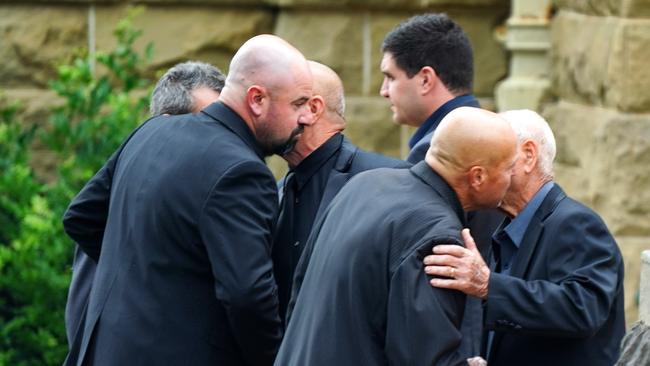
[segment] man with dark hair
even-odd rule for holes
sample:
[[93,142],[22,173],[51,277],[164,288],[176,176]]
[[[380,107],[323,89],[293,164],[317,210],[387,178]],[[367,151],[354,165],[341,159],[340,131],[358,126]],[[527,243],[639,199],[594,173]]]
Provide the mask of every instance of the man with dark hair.
[[470,42],[460,26],[444,14],[431,14],[415,16],[400,24],[386,35],[381,48],[383,55],[381,70],[384,75],[384,79],[380,92],[383,97],[390,99],[394,122],[419,128],[409,142],[411,150],[407,160],[414,164],[424,159],[434,130],[445,115],[455,108],[462,106],[479,107],[478,101],[471,95],[473,82],[473,54]]
[[151,115],[196,113],[218,99],[225,82],[225,75],[217,68],[209,64],[195,61],[187,61],[176,65],[169,69],[158,81],[152,93],[150,108]]
[[286,41],[271,35],[260,35],[247,40],[232,58],[227,79],[218,101],[203,109],[200,113],[153,117],[138,127],[72,201],[63,218],[64,230],[98,265],[84,318],[65,365],[161,365],[165,364],[220,365],[269,365],[273,363],[282,335],[271,255],[271,245],[278,204],[276,181],[262,158],[271,154],[291,151],[304,125],[311,125],[312,117],[307,104],[312,95],[312,76],[304,56]]
[[[225,77],[217,67],[201,62],[189,61],[172,66],[158,81],[152,93],[150,107],[152,116],[164,114],[176,114],[197,113],[208,105],[217,100],[225,82]],[[83,309],[88,299],[96,269],[96,262],[91,259],[77,246],[74,253],[72,276],[65,311],[65,319],[66,335],[70,347],[81,318],[85,315]]]
[[281,316],[284,320],[290,297],[295,270],[313,226],[323,214],[330,202],[338,192],[352,177],[360,172],[381,167],[407,167],[411,165],[403,161],[364,151],[351,143],[342,133],[346,126],[344,89],[342,82],[337,74],[327,66],[313,61],[309,61],[314,81],[313,86],[314,95],[308,103],[314,119],[313,124],[305,127],[293,150],[282,157],[289,163],[290,169],[286,177],[279,182],[280,209],[273,249],[274,272],[277,280]]

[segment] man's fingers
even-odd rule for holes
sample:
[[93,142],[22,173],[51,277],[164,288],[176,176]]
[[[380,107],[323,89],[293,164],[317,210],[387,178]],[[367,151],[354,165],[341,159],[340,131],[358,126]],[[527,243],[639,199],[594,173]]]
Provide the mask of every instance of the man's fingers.
[[447,279],[435,278],[430,280],[430,284],[435,287],[440,288],[455,289],[459,289],[460,285],[459,281],[457,281],[453,279]]
[[433,265],[450,266],[457,267],[459,263],[458,258],[454,256],[450,255],[444,255],[436,254],[434,255],[430,255],[425,257],[423,261],[425,265]]
[[462,246],[450,244],[449,245],[445,244],[441,244],[439,245],[435,245],[432,250],[434,254],[447,254],[452,255],[456,257],[461,257],[463,256],[465,252],[465,248],[462,247]]
[[455,267],[447,266],[426,266],[425,271],[428,275],[439,276],[454,278],[455,278],[457,273],[457,269]]
[[466,228],[461,231],[461,235],[465,244],[466,248],[472,251],[478,251],[476,244],[473,238],[470,233],[470,229]]

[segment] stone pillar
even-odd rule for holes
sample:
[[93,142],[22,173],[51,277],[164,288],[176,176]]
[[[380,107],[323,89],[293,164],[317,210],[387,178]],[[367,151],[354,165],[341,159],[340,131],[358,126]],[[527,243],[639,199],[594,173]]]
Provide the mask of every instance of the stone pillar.
[[551,72],[552,88],[558,103],[547,105],[543,110],[556,136],[558,151],[556,162],[556,179],[569,195],[589,206],[601,215],[619,244],[625,263],[625,299],[627,326],[638,319],[637,300],[640,288],[641,251],[650,249],[650,109],[650,69],[646,66],[650,55],[650,3],[644,0],[634,0],[615,2],[604,0],[585,1],[577,0],[556,1],[558,9],[551,26]]
[[511,57],[509,69],[509,77],[497,86],[495,95],[498,110],[502,111],[514,109],[527,109],[538,110],[541,104],[547,98],[550,85],[548,74],[549,69],[548,52],[550,48],[549,23],[551,5],[549,0],[513,0],[511,6],[511,15],[507,22],[507,35],[505,43],[506,47],[511,53]]
[[639,320],[646,324],[650,324],[650,250],[647,250],[642,253],[642,258],[640,286]]

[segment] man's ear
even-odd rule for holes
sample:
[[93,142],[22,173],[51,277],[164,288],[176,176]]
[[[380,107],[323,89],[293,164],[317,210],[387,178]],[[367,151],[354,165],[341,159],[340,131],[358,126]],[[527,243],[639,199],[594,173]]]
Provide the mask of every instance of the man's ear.
[[325,103],[323,98],[319,95],[315,95],[310,98],[308,102],[307,102],[311,113],[312,113],[314,121],[319,120],[322,115],[325,111]]
[[469,186],[470,187],[479,192],[484,186],[488,178],[488,174],[486,169],[482,166],[476,165],[477,166],[472,166],[469,170],[467,174]]
[[423,66],[420,70],[416,76],[419,80],[421,93],[426,94],[433,90],[439,81],[436,71],[432,67],[428,66]]
[[267,93],[265,88],[257,85],[252,85],[247,89],[246,98],[246,102],[252,113],[255,117],[259,117],[265,112],[268,107],[268,101],[269,97]]
[[521,146],[519,159],[523,159],[524,163],[524,172],[528,173],[532,172],[537,164],[538,160],[538,148],[534,141],[530,140],[526,140]]

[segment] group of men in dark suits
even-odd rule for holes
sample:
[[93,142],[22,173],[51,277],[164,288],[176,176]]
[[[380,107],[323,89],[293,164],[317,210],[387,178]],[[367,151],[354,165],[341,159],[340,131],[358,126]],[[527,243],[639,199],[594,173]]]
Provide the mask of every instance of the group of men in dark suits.
[[[554,206],[565,197],[557,186],[548,188],[542,206],[525,209],[535,186],[529,182],[529,154],[536,155],[542,141],[521,139],[537,130],[528,113],[500,116],[480,109],[470,90],[473,74],[470,43],[461,28],[444,14],[429,14],[410,18],[387,35],[383,47],[381,95],[390,100],[394,121],[419,127],[411,141],[410,164],[360,150],[340,133],[345,127],[343,86],[336,73],[324,65],[305,60],[300,52],[278,37],[266,35],[249,39],[234,56],[221,94],[194,92],[195,81],[180,86],[191,96],[182,100],[200,108],[172,109],[140,125],[74,199],[64,217],[64,229],[99,266],[87,302],[71,288],[70,299],[86,305],[69,312],[81,319],[78,326],[71,325],[68,365],[161,364],[287,365],[350,364],[461,364],[480,352],[492,364],[520,364],[522,351],[545,353],[546,359],[570,364],[596,346],[605,351],[592,357],[605,365],[615,357],[622,332],[622,265],[616,244],[595,214],[567,199],[572,210]],[[472,215],[468,224],[465,212],[500,205],[516,224],[517,240],[508,219],[494,235],[493,215]],[[289,174],[276,185],[262,158],[275,152],[289,162]],[[483,250],[494,248],[492,270],[483,262],[472,237],[460,230],[469,225]],[[173,103],[172,89],[156,88],[151,110]],[[544,231],[544,225],[562,221],[562,233]],[[517,249],[501,249],[503,237],[511,239]],[[537,228],[530,212],[544,209]],[[562,337],[577,337],[575,346],[567,346]],[[554,248],[551,241],[562,239],[568,244]],[[595,234],[572,247],[582,234]],[[485,309],[485,328],[482,319],[481,301]]]

